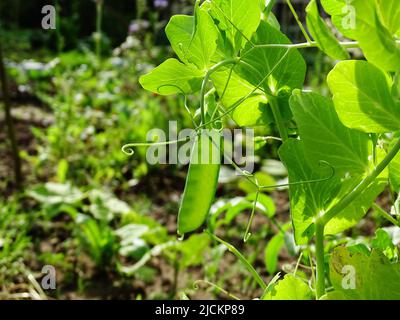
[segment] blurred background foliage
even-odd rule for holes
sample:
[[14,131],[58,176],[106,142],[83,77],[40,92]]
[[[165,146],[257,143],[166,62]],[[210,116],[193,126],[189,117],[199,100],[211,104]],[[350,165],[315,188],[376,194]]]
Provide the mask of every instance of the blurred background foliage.
[[[182,97],[162,97],[150,94],[139,86],[138,78],[172,54],[163,30],[171,15],[192,12],[193,0],[29,0],[0,0],[0,40],[2,44],[9,83],[8,87],[22,167],[24,190],[17,190],[13,177],[13,161],[5,125],[3,104],[0,109],[0,299],[95,298],[119,299],[204,298],[229,297],[218,286],[242,298],[254,298],[262,294],[244,266],[206,233],[193,234],[184,239],[177,239],[175,222],[186,171],[182,166],[148,165],[145,160],[146,149],[136,148],[134,157],[128,157],[120,150],[125,143],[145,141],[149,130],[155,128],[168,129],[168,120],[178,120],[178,129],[192,127]],[[262,276],[271,279],[278,270],[292,271],[299,256],[288,221],[288,204],[285,190],[270,190],[261,196],[262,202],[254,222],[252,236],[244,247],[242,240],[254,196],[253,188],[236,176],[232,168],[223,166],[216,201],[206,228],[237,246]],[[262,141],[258,144],[256,159],[257,179],[267,185],[285,181],[288,172],[276,158],[277,143]],[[334,63],[315,50],[308,50],[304,56],[309,66],[308,86],[327,92],[322,78]],[[288,33],[294,41],[302,41],[287,7],[280,0],[275,12],[282,24],[282,30]],[[48,264],[57,269],[57,289],[44,291],[40,287],[42,267]],[[57,9],[57,30],[43,30],[41,7],[52,3]],[[363,224],[340,242],[352,241],[351,236],[365,242],[364,235],[375,228]],[[304,267],[298,274],[309,272],[309,256],[306,249],[300,260]],[[274,128],[260,127],[255,132],[262,136],[274,134]],[[307,1],[294,1],[297,11],[303,12]],[[217,286],[207,286],[192,287],[198,279]],[[380,225],[383,220],[374,214],[368,223]],[[199,101],[192,96],[188,103],[193,112]],[[399,236],[388,229],[386,233],[399,241]],[[340,240],[332,238],[332,246]],[[234,124],[228,121],[226,125],[233,128]]]

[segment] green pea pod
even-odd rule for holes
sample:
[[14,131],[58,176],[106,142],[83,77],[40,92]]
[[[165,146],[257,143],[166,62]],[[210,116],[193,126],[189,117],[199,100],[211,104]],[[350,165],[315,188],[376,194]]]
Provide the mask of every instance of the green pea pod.
[[189,169],[184,192],[178,216],[178,233],[181,235],[198,229],[205,221],[212,205],[217,187],[220,168],[220,151],[219,144],[215,143],[219,140],[219,133],[215,130],[205,130],[197,137],[192,149]]

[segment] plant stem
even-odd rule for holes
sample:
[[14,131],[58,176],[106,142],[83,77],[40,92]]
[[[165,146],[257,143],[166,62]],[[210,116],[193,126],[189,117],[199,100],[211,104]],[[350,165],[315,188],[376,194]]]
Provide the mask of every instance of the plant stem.
[[325,225],[320,221],[315,222],[316,230],[316,285],[316,294],[318,300],[325,294],[325,272],[324,249],[324,229]]
[[[383,171],[390,163],[400,150],[400,138],[395,145],[386,156],[365,179],[358,184],[352,191],[321,217],[318,218],[315,224],[316,230],[316,249],[317,271],[317,277],[316,290],[318,299],[325,294],[325,280],[324,269],[325,265],[324,258],[324,229],[327,223],[338,214],[341,212],[357,198],[361,195],[361,194]],[[400,225],[397,222],[396,225]]]
[[325,225],[333,218],[342,211],[358,197],[383,171],[390,163],[400,150],[400,138],[392,149],[382,161],[382,162],[377,165],[370,175],[360,182],[360,184],[356,186],[353,190],[333,207],[321,218],[321,222]]
[[304,27],[299,17],[290,0],[286,0],[286,2],[290,9],[297,23],[300,28],[300,29],[308,43],[311,43],[312,41],[309,36]]
[[279,105],[276,97],[272,96],[268,96],[268,98],[277,127],[281,138],[284,143],[288,138],[288,132],[283,120],[279,107]]
[[261,288],[265,291],[267,288],[267,286],[261,277],[251,264],[248,261],[234,246],[225,241],[221,239],[215,235],[207,231],[206,231],[213,239],[227,247],[227,249],[237,257],[243,264],[252,275],[255,280]]
[[103,4],[103,0],[97,0],[96,3],[96,39],[95,37],[96,43],[96,55],[99,60],[101,57],[102,34],[101,26],[102,24],[102,18]]
[[4,104],[5,110],[5,118],[7,129],[7,131],[11,145],[11,148],[14,165],[14,170],[15,182],[16,188],[20,190],[22,187],[22,182],[21,161],[17,144],[14,125],[11,113],[11,105],[9,93],[8,82],[4,61],[1,40],[0,41],[0,78]]
[[389,221],[396,226],[400,227],[400,222],[399,222],[392,216],[375,203],[374,202],[373,207],[380,215],[381,215]]
[[202,125],[206,124],[205,109],[205,99],[207,87],[208,82],[212,74],[220,68],[226,65],[232,64],[236,64],[238,61],[238,59],[230,59],[219,62],[212,67],[209,69],[204,78],[202,83],[200,95],[200,101],[201,119]]

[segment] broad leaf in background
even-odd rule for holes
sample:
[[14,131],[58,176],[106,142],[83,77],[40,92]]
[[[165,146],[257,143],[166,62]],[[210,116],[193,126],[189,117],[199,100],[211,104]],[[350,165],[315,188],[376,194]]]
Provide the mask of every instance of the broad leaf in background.
[[[289,53],[287,48],[275,48],[267,47],[255,48],[249,43],[245,48],[242,55],[242,62],[237,69],[239,75],[246,79],[254,86],[259,86],[261,83],[261,88],[268,94],[278,95],[279,90],[291,91],[296,88],[301,88],[305,79],[306,65],[304,60],[300,53],[296,50],[290,50]],[[282,44],[291,44],[290,40],[282,33],[263,20],[252,39],[253,45]]]
[[355,9],[351,5],[348,0],[321,0],[321,4],[326,12],[331,15],[332,22],[337,29],[346,37],[354,40],[355,36],[354,32],[356,24]]
[[[337,234],[344,231],[349,228],[353,227],[363,218],[370,208],[375,200],[384,190],[387,184],[388,174],[388,170],[384,170],[378,178],[370,185],[350,204],[342,211],[326,224],[325,229],[325,234]],[[348,178],[342,181],[340,191],[327,209],[330,208],[343,198],[356,187],[359,182],[363,178],[374,168],[374,164],[371,161],[369,171],[365,172],[363,177]],[[382,161],[385,154],[381,149],[377,149],[378,153],[378,161]]]
[[194,93],[200,90],[204,75],[204,72],[199,70],[193,66],[183,64],[175,59],[168,59],[159,66],[151,71],[151,72],[141,77],[139,81],[143,88],[150,91],[161,95],[186,94]]
[[378,229],[375,234],[375,238],[371,241],[371,245],[372,249],[376,249],[377,251],[381,252],[391,261],[396,261],[398,257],[398,249],[393,243],[391,236],[386,231],[382,229]]
[[284,246],[285,242],[285,234],[291,227],[291,223],[286,223],[281,229],[279,233],[278,233],[273,237],[269,240],[267,246],[266,245],[264,256],[266,268],[269,274],[274,274],[277,270],[278,263],[279,253],[282,247]]
[[317,43],[318,47],[324,52],[331,57],[335,59],[342,60],[348,59],[350,56],[348,52],[342,47],[332,32],[328,27],[322,18],[320,17],[316,0],[312,0],[309,4],[306,9],[307,17],[306,17],[308,29],[311,35]]
[[364,54],[369,61],[386,71],[398,71],[400,68],[400,48],[394,39],[395,29],[399,30],[398,25],[398,21],[400,3],[396,0],[353,0],[350,2],[347,0],[322,0],[322,4],[324,8],[331,16],[333,22],[337,29],[350,39],[357,40]]
[[400,2],[397,0],[375,0],[377,7],[377,11],[380,18],[384,26],[388,29],[391,34],[396,34],[400,29]]
[[236,54],[251,37],[256,30],[260,22],[261,12],[259,0],[212,0],[209,5],[211,14],[218,22],[218,28],[225,32],[225,36],[232,45]]
[[[361,48],[367,60],[386,71],[396,71],[400,70],[400,48],[394,39],[393,35],[382,23],[378,16],[377,9],[376,0],[355,0],[350,4],[356,9],[356,25],[355,34]],[[397,11],[400,4],[399,2],[390,1],[394,6],[389,14],[390,8],[385,6],[381,12],[385,13],[387,17],[392,16],[393,12]],[[388,24],[393,24],[387,20]]]
[[[330,204],[327,200],[323,206],[319,207],[320,212],[325,211],[354,188],[370,171],[371,164],[369,160],[372,149],[368,134],[345,127],[340,121],[331,100],[316,93],[305,93],[295,90],[290,100],[291,108],[298,126],[301,140],[303,144],[308,166],[315,169],[320,161],[327,161],[335,170],[335,177],[340,179],[341,183],[337,185],[338,194]],[[383,190],[386,183],[387,171],[386,171],[345,209],[326,225],[325,234],[336,234],[356,224],[365,214],[370,207],[373,201]]]
[[317,166],[320,161],[325,161],[335,168],[335,174],[341,178],[362,174],[368,171],[369,165],[368,157],[372,148],[370,143],[368,134],[357,131],[346,127],[340,122],[331,99],[327,98],[315,93],[304,93],[299,90],[295,90],[290,100],[291,109],[299,129],[300,136],[303,143],[306,157],[311,166]]
[[300,279],[288,273],[283,279],[279,281],[275,284],[270,287],[266,295],[264,295],[263,300],[310,300],[314,299],[314,295],[307,283]]
[[[330,279],[335,291],[327,295],[327,298],[336,299],[340,298],[350,300],[396,300],[400,299],[400,263],[392,263],[381,253],[375,250],[368,256],[358,252],[350,252],[346,247],[339,247],[334,250],[330,260]],[[343,267],[350,266],[354,268],[354,280],[355,288],[351,288],[351,275],[348,268]],[[343,284],[349,285],[344,288]]]
[[347,127],[356,129],[370,133],[385,133],[400,130],[400,105],[396,104],[391,94],[391,80],[386,74],[376,67],[365,61],[353,61],[339,62],[329,74],[327,81],[333,96],[335,107],[340,119]]

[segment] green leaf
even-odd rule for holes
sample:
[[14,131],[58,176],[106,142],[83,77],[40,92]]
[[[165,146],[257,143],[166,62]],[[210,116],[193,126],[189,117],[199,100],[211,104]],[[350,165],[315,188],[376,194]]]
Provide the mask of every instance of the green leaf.
[[[356,9],[356,24],[355,35],[364,54],[368,61],[386,71],[396,71],[400,70],[400,48],[394,39],[393,35],[382,23],[378,16],[377,7],[375,1],[377,0],[354,0],[351,4]],[[386,23],[392,24],[387,17],[397,18],[391,15],[396,12],[388,12],[390,3],[387,3],[388,7],[385,6],[381,6],[386,16]],[[393,4],[395,2],[389,1]]]
[[399,5],[397,0],[353,0],[350,2],[347,0],[322,0],[323,7],[332,17],[333,24],[347,37],[354,40],[358,40],[360,46],[367,60],[386,71],[398,71],[400,68],[400,46],[396,43],[394,35],[397,23],[398,26]]
[[172,47],[183,63],[192,63],[197,66],[200,70],[207,70],[216,51],[217,47],[218,31],[211,17],[206,10],[200,7],[196,6],[195,11],[195,16],[179,15],[173,16],[166,28],[166,33]]
[[391,34],[397,33],[400,29],[400,2],[397,0],[375,0],[377,7],[379,16],[384,26],[388,29]]
[[276,272],[278,263],[278,259],[279,253],[285,242],[285,232],[290,229],[291,225],[290,223],[286,223],[282,228],[279,233],[270,239],[265,249],[264,257],[266,268],[269,274],[273,274]]
[[[314,221],[315,216],[321,213],[334,197],[338,191],[340,181],[334,177],[329,180],[313,183],[295,184],[289,185],[291,217],[293,224],[295,238],[297,245],[305,244],[311,239],[315,231]],[[304,150],[303,142],[295,139],[289,139],[283,144],[279,150],[279,155],[288,170],[290,183],[296,183],[327,178],[331,175],[331,169],[323,167],[316,169],[310,166]]]
[[[300,183],[298,184],[289,186],[291,210],[295,239],[298,245],[305,244],[311,239],[315,231],[314,221],[316,216],[322,215],[356,187],[359,183],[372,169],[374,163],[370,163],[370,168],[363,175],[347,176],[341,178],[336,175],[328,180],[320,182],[306,183],[299,182],[304,182],[329,178],[331,173],[329,168],[311,166],[307,157],[303,141],[288,139],[279,150],[279,154],[288,169],[290,183]],[[342,232],[358,223],[366,213],[371,206],[376,197],[384,190],[387,179],[387,169],[367,189],[362,192],[358,198],[339,214],[329,221],[325,228],[325,234],[336,234]],[[383,152],[379,152],[379,161],[384,157]]]
[[331,99],[327,98],[315,93],[306,93],[299,90],[295,90],[290,100],[291,109],[298,126],[301,139],[303,143],[306,155],[310,162],[311,166],[317,166],[320,161],[325,161],[334,167],[336,175],[342,178],[345,176],[363,174],[368,171],[369,165],[368,156],[372,147],[369,142],[369,135],[346,127],[340,122]]
[[[387,184],[387,169],[348,206],[341,212],[326,224],[325,229],[325,234],[337,234],[344,231],[349,228],[354,227],[365,215],[371,207],[376,198],[383,192]],[[340,191],[327,209],[330,208],[355,188],[358,184],[361,178],[354,177],[343,181],[342,182]],[[384,159],[381,155],[380,160]]]
[[188,54],[189,48],[192,38],[194,34],[195,24],[195,17],[186,15],[173,15],[170,20],[166,27],[165,31],[168,39],[174,51],[181,61],[188,65],[189,59]]
[[333,70],[329,73],[327,82],[333,95],[335,107],[340,119],[347,127],[356,129],[370,133],[385,133],[400,130],[400,105],[395,103],[391,94],[391,80],[387,75],[376,67],[369,63],[364,61],[345,61],[337,64]]
[[308,29],[311,35],[317,43],[318,47],[324,52],[334,59],[343,60],[348,59],[350,56],[346,50],[339,44],[339,42],[325,23],[323,19],[320,17],[316,0],[312,0],[308,5],[306,9],[307,16],[306,18]]
[[286,274],[284,279],[279,281],[275,284],[270,287],[268,292],[263,298],[263,300],[311,300],[315,298],[309,286],[302,280],[290,274]]
[[196,92],[200,90],[203,78],[205,74],[193,66],[188,66],[181,63],[175,59],[168,59],[148,74],[141,77],[139,81],[143,88],[157,94],[164,95],[182,94],[183,93],[188,94]]
[[195,234],[185,241],[178,244],[177,249],[181,252],[182,256],[179,260],[180,268],[186,268],[192,266],[196,266],[204,262],[204,255],[205,251],[209,248],[210,244],[210,236],[205,233],[200,234]]
[[242,48],[247,41],[246,38],[250,39],[252,35],[257,29],[260,22],[261,12],[259,4],[259,0],[213,0],[210,5],[211,10],[211,14],[218,22],[218,28],[225,32],[227,38],[232,45],[235,53]]
[[[238,74],[256,87],[260,85],[266,94],[271,94],[278,95],[279,91],[283,90],[291,92],[294,88],[301,88],[305,79],[306,65],[304,60],[300,53],[296,50],[291,50],[288,54],[288,49],[284,48],[274,48],[268,47],[254,48],[249,43],[245,48],[242,55],[242,62],[239,66],[238,70]],[[252,39],[253,45],[282,44],[290,44],[290,40],[282,33],[264,21],[263,20]]]
[[355,35],[354,30],[355,30],[356,22],[355,9],[351,5],[348,0],[321,0],[321,4],[326,12],[331,15],[332,22],[337,29],[345,36],[350,39],[355,39]]
[[394,245],[390,236],[386,231],[382,229],[378,229],[375,234],[376,234],[375,238],[371,241],[371,247],[376,250],[383,253],[389,260],[394,261],[398,256],[398,250],[396,246]]
[[[330,280],[335,290],[333,296],[336,298],[341,297],[348,300],[400,300],[400,263],[392,263],[382,254],[375,250],[373,250],[370,256],[355,252],[350,252],[346,247],[339,247],[334,250],[330,260]],[[352,271],[354,271],[355,280],[352,284]],[[328,298],[332,297],[331,292],[328,296]]]

